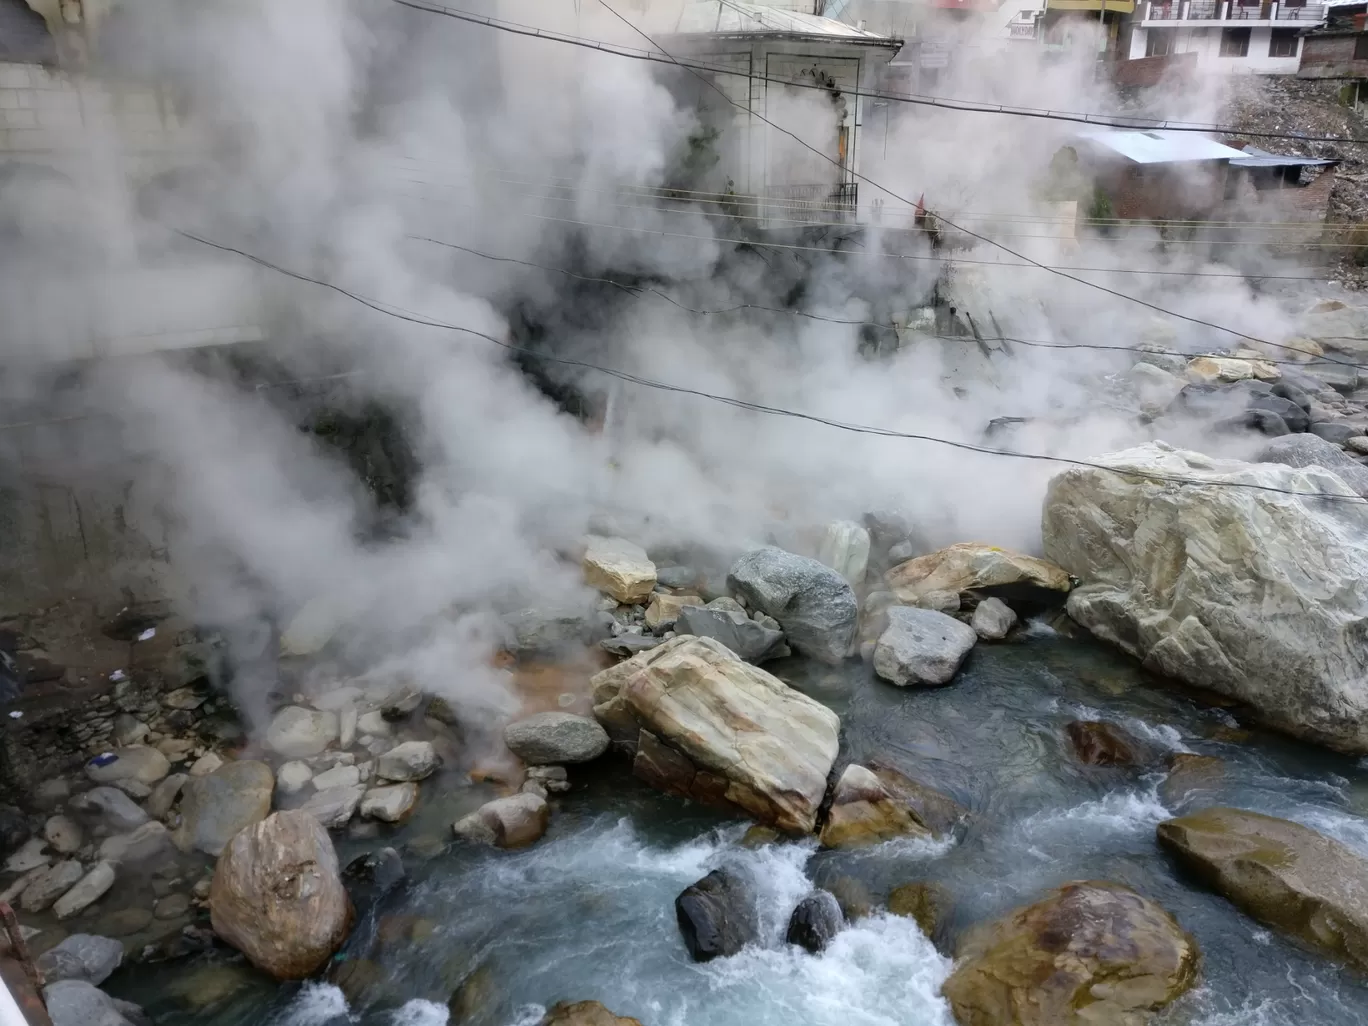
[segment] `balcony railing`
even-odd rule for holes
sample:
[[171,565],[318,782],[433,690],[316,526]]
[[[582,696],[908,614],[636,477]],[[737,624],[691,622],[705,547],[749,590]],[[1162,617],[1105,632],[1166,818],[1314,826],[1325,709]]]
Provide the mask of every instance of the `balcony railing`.
[[1285,3],[1274,4],[1273,20],[1304,21],[1310,23],[1318,23],[1326,20],[1327,4],[1312,4],[1296,5]]
[[1296,3],[1291,0],[1196,0],[1172,0],[1172,2],[1150,2],[1146,6],[1143,20],[1147,22],[1184,21],[1246,22],[1251,21],[1293,21],[1308,24],[1323,24],[1326,19],[1327,5],[1323,3]]
[[1009,38],[1020,40],[1035,40],[1038,35],[1038,23],[1034,20],[1027,22],[1015,22],[1009,23]]

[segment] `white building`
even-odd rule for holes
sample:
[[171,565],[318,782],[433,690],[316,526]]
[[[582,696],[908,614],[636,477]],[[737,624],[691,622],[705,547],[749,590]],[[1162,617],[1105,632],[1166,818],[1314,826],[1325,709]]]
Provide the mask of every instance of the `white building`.
[[1290,0],[1173,0],[1143,3],[1137,10],[1129,57],[1136,58],[1196,53],[1199,70],[1230,74],[1296,74],[1300,62],[1302,32],[1325,25],[1329,4]]

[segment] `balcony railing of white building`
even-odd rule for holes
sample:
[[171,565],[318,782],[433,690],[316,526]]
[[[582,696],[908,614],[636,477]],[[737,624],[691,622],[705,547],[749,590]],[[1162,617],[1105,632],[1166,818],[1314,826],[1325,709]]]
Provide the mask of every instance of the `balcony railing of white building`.
[[1147,2],[1143,21],[1190,21],[1235,22],[1261,21],[1270,22],[1292,22],[1313,25],[1325,23],[1328,5],[1274,0],[1176,0],[1167,3]]

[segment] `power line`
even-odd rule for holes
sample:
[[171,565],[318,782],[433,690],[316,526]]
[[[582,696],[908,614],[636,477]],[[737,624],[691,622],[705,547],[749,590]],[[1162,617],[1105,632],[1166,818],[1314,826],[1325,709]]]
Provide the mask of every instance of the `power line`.
[[[1283,139],[1306,143],[1340,143],[1360,145],[1368,144],[1368,140],[1344,136],[1314,136],[1296,133],[1247,130],[1222,125],[1173,121],[1135,116],[1107,115],[994,104],[917,94],[902,94],[853,88],[840,90],[845,94],[858,97],[887,100],[962,112],[998,114],[1134,130],[1140,129],[1234,135],[1250,138]],[[799,88],[827,91],[826,87],[812,82],[751,73],[692,60],[682,62],[666,60],[659,54],[593,39],[568,35],[417,0],[392,0],[399,5],[514,34],[568,44],[628,58],[695,69],[712,74],[723,74]]]
[[327,281],[285,268],[250,252],[178,229],[172,229],[177,235],[220,251],[236,255],[282,275],[332,291],[387,316],[419,325],[464,333],[484,340],[502,349],[537,360],[593,371],[640,386],[694,397],[769,416],[787,417],[858,434],[926,442],[987,455],[1089,468],[1132,478],[1166,484],[1242,488],[1297,497],[1363,503],[1368,501],[1361,496],[1296,490],[1249,482],[1205,481],[1132,469],[1119,469],[1091,461],[1041,454],[999,449],[936,436],[857,424],[797,411],[715,394],[647,378],[611,367],[540,352],[507,342],[479,330],[434,319],[398,306],[371,299]]

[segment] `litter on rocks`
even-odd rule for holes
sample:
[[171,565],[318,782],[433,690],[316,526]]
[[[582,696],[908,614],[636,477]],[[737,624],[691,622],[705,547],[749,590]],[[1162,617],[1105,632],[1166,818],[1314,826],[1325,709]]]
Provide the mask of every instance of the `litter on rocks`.
[[137,641],[147,641],[152,639],[156,634],[156,628],[148,628],[137,636]]

